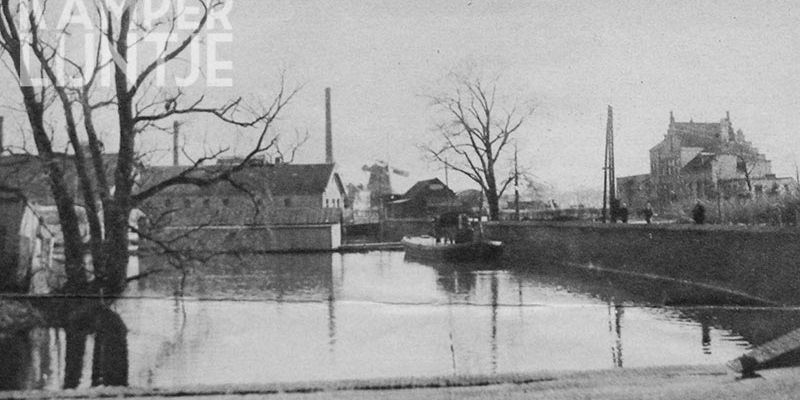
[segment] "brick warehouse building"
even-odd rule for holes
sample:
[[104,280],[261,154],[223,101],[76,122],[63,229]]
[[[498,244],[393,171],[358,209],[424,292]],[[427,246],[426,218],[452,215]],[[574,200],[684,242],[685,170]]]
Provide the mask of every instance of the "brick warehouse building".
[[[181,247],[214,251],[261,251],[328,250],[341,246],[341,221],[346,199],[344,188],[334,164],[274,164],[255,161],[236,173],[230,179],[207,187],[175,186],[167,189],[145,202],[141,207],[153,229],[160,237],[168,239],[184,235]],[[142,172],[141,183],[143,188],[179,174],[188,167],[148,167]],[[216,168],[229,168],[225,166],[210,166],[191,173],[199,176]]]
[[650,150],[650,174],[621,177],[617,179],[618,195],[633,210],[641,209],[649,201],[654,207],[665,209],[669,204],[691,201],[695,199],[708,200],[717,198],[717,192],[724,198],[774,195],[795,190],[798,182],[791,178],[778,178],[772,173],[770,160],[748,141],[741,130],[734,131],[729,113],[718,122],[676,122],[671,112],[670,123],[664,139]]

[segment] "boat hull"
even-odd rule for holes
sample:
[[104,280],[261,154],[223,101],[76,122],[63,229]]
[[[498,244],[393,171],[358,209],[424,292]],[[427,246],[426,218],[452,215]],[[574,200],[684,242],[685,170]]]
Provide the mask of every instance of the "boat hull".
[[434,240],[423,241],[413,238],[405,237],[402,241],[407,258],[424,260],[441,261],[483,261],[496,260],[502,255],[503,247],[501,242],[488,240],[465,243],[445,244],[436,244]]

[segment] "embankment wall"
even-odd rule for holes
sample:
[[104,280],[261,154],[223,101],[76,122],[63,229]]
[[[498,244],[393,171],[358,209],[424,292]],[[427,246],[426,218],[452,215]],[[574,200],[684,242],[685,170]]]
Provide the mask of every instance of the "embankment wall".
[[385,242],[398,242],[405,236],[413,236],[430,234],[432,230],[432,223],[430,219],[391,219],[382,221],[380,229],[380,241]]
[[642,274],[651,274],[739,291],[755,297],[783,304],[800,305],[800,229],[786,228],[697,225],[642,225],[540,222],[491,222],[484,227],[488,237],[506,242],[505,256],[517,264],[530,264],[532,269],[538,264],[572,262]]

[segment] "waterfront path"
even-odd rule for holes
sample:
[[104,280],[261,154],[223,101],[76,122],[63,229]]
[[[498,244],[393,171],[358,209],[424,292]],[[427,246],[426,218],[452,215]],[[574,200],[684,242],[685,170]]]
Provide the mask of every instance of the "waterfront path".
[[742,380],[734,373],[723,366],[685,366],[564,373],[538,373],[526,375],[508,375],[493,377],[464,377],[355,381],[328,383],[317,383],[185,388],[154,391],[131,389],[95,389],[87,391],[4,393],[0,395],[32,399],[57,398],[129,398],[154,399],[195,398],[212,399],[243,399],[258,398],[304,400],[341,399],[394,399],[399,400],[422,399],[678,399],[796,399],[800,390],[800,368],[789,368],[759,371],[760,377]]

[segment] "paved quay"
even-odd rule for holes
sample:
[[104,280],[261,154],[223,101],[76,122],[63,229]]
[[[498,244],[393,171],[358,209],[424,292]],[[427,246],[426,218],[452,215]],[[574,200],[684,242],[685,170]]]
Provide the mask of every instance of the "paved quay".
[[99,398],[161,399],[190,398],[215,399],[254,399],[258,398],[302,400],[346,399],[393,399],[400,400],[423,399],[678,399],[800,399],[800,368],[789,368],[759,371],[760,378],[739,379],[739,375],[721,366],[689,366],[576,372],[539,373],[523,375],[513,375],[376,380],[211,387],[192,387],[163,390],[116,389],[109,388],[56,392],[0,392],[0,397],[31,399],[62,398],[76,399]]

